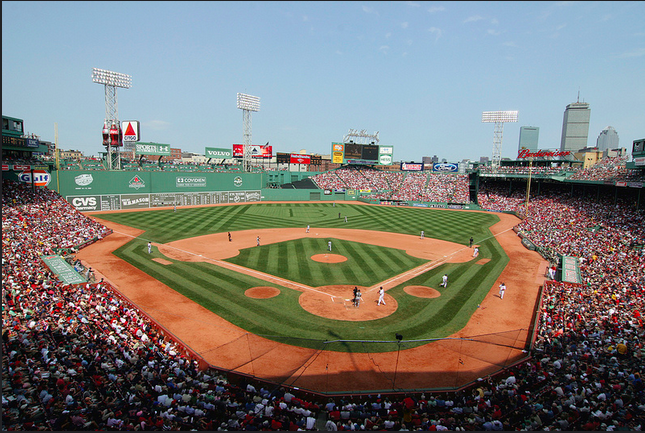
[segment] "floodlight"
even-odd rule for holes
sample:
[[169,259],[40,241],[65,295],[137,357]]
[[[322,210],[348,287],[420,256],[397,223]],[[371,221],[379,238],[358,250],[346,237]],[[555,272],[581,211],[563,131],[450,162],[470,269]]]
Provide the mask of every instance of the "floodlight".
[[495,171],[499,167],[501,159],[501,152],[503,132],[503,124],[509,122],[517,122],[518,115],[518,111],[490,111],[482,113],[482,123],[494,123],[495,125],[493,145],[492,166]]
[[517,122],[518,115],[518,111],[489,111],[482,113],[482,123],[490,123],[501,122],[505,123],[512,122]]
[[245,110],[258,112],[260,108],[260,98],[256,96],[249,95],[240,93],[237,93],[237,108]]
[[92,73],[92,78],[93,82],[106,85],[115,87],[128,88],[132,87],[132,77],[129,75],[111,71],[95,68],[93,68]]

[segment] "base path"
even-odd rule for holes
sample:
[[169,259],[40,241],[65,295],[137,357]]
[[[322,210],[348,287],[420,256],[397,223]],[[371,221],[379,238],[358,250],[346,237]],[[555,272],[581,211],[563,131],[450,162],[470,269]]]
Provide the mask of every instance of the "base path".
[[[524,357],[523,351],[539,288],[543,284],[547,263],[538,253],[525,248],[512,228],[520,221],[515,216],[499,213],[500,222],[491,227],[491,231],[511,259],[467,325],[449,338],[408,349],[403,342],[395,351],[382,353],[350,353],[310,349],[280,343],[250,334],[197,304],[112,254],[114,250],[140,235],[141,231],[88,215],[114,230],[113,234],[79,251],[77,257],[92,267],[98,278],[103,277],[144,311],[212,365],[296,387],[328,393],[389,391],[403,389],[451,388],[460,386],[492,373]],[[466,247],[432,239],[389,233],[339,229],[332,234],[328,229],[311,229],[309,234],[302,230],[272,230],[233,232],[230,252],[223,252],[229,244],[227,234],[223,233],[191,239],[190,244],[183,244],[184,240],[158,246],[162,253],[173,259],[186,260],[221,260],[235,255],[239,249],[256,245],[256,236],[260,236],[263,244],[285,241],[285,236],[326,236],[388,246],[400,244],[400,236],[406,236],[406,245],[414,238],[420,242],[411,244],[407,254],[432,260],[465,261],[472,259],[472,250]],[[338,304],[336,313],[328,313],[327,318],[339,320],[373,320],[375,311],[387,315],[396,308],[396,301],[385,294],[386,306],[376,306],[377,288],[361,288],[365,302],[359,309]],[[326,310],[330,310],[329,294],[336,294],[339,301],[349,297],[345,287],[328,286],[317,288],[326,298]],[[433,296],[430,288],[425,292],[420,287],[412,287],[405,292],[412,296]],[[246,296],[255,297],[272,296],[263,288],[252,288]],[[508,288],[503,300],[499,298],[497,287],[502,280]],[[317,303],[316,296],[301,296],[301,306],[305,302]],[[384,330],[384,340],[392,341],[395,330]],[[496,333],[495,341],[485,342],[482,336]],[[393,281],[382,286],[386,289],[402,282]],[[213,237],[217,238],[217,249],[213,248]],[[447,249],[439,251],[442,244]]]

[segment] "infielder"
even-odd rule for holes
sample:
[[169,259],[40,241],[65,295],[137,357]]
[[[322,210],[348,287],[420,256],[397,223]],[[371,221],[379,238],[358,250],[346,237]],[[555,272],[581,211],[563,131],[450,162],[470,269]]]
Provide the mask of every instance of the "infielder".
[[308,224],[306,227],[306,233],[309,233],[310,229],[310,227]]
[[256,238],[257,246],[260,246],[260,238],[258,235]]
[[386,305],[385,301],[384,300],[384,290],[382,286],[381,286],[379,290],[379,297],[378,301],[377,306],[382,304],[385,305]]
[[332,249],[332,242],[330,241],[328,241],[328,249],[331,253]]
[[424,232],[422,229],[420,236],[421,239],[424,239]]
[[439,285],[442,286],[445,288],[447,288],[447,284],[448,278],[447,274],[444,274],[442,278],[442,283]]
[[500,299],[503,299],[506,288],[505,284],[502,282],[499,286],[499,293]]
[[477,247],[475,247],[473,253],[473,257],[477,257],[479,253],[479,248]]
[[150,255],[152,250],[152,246],[151,242],[148,242],[147,249],[148,247],[148,252]]

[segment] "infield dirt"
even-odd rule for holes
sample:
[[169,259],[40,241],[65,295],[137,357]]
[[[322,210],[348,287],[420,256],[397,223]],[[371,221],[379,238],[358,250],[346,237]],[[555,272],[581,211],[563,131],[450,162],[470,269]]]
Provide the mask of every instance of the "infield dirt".
[[[98,277],[103,277],[146,313],[213,366],[263,378],[290,386],[330,393],[387,391],[402,389],[454,388],[493,373],[525,357],[523,352],[539,289],[543,283],[547,262],[536,252],[527,250],[512,229],[519,221],[517,217],[499,213],[500,222],[491,227],[491,231],[511,259],[467,325],[450,337],[456,339],[491,334],[500,334],[500,344],[466,343],[447,339],[412,348],[399,346],[399,350],[382,353],[348,353],[332,351],[320,351],[280,343],[252,335],[185,297],[112,254],[114,250],[140,235],[141,231],[89,215],[113,230],[112,234],[78,252],[77,257],[92,267]],[[260,236],[263,245],[308,236],[322,236],[386,246],[408,244],[407,254],[434,261],[465,262],[472,259],[472,249],[445,241],[413,236],[362,230],[312,228],[308,234],[302,229],[270,229],[233,232],[233,243],[222,233],[156,245],[163,254],[175,260],[207,260],[233,267],[240,273],[245,269],[221,260],[238,254],[238,250],[256,245],[256,236]],[[386,305],[376,306],[378,287],[362,288],[364,302],[358,309],[347,305],[353,286],[323,286],[313,291],[296,282],[289,286],[280,281],[281,285],[301,291],[300,304],[305,310],[331,319],[360,321],[377,319],[392,313],[398,307],[395,299],[385,294]],[[430,297],[436,295],[433,288],[407,287],[405,291],[411,296]],[[386,290],[410,278],[404,275],[382,284]],[[251,288],[247,296],[259,297],[270,296],[264,288]],[[503,280],[508,288],[503,300],[499,298],[496,287]],[[395,330],[384,330],[384,339],[392,339]]]

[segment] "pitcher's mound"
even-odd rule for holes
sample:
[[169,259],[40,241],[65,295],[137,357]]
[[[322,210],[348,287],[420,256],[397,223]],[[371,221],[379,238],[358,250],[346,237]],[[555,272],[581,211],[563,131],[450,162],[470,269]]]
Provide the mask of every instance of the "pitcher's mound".
[[421,286],[406,286],[404,289],[405,292],[410,295],[423,298],[435,298],[441,296],[441,293],[435,289],[429,287]]
[[327,263],[340,263],[348,260],[345,256],[334,254],[319,254],[311,256],[311,259],[318,262]]
[[246,290],[244,294],[248,297],[258,299],[266,299],[274,297],[280,294],[280,290],[276,288],[267,286],[260,286],[258,287],[254,287]]

